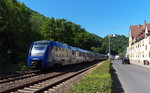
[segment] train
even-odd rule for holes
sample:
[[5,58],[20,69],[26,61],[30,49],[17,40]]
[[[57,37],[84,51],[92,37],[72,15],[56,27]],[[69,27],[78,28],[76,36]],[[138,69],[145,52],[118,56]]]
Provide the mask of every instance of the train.
[[28,67],[37,69],[48,68],[56,67],[60,66],[71,65],[86,62],[91,62],[99,60],[104,60],[108,58],[108,56],[103,54],[95,53],[91,51],[86,50],[75,47],[70,46],[64,43],[54,41],[42,40],[38,40],[40,41],[36,41],[31,44],[28,55],[28,59],[27,63]]

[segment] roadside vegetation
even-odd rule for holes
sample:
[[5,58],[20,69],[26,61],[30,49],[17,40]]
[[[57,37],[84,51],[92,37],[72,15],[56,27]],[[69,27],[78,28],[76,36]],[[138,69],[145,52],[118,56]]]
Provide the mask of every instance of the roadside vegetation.
[[112,81],[110,71],[110,61],[105,61],[94,70],[89,74],[84,77],[74,86],[72,88],[69,92],[70,93],[111,93]]
[[[16,0],[0,0],[0,51],[0,73],[5,71],[7,72],[14,71],[18,70],[18,66],[23,67],[23,70],[27,69],[26,68],[27,57],[30,45],[33,41],[42,40],[49,40],[62,42],[72,46],[81,48],[87,50],[89,50],[103,54],[107,54],[108,52],[108,38],[106,37],[103,38],[97,35],[87,32],[84,28],[77,24],[66,19],[55,19],[54,17],[50,18],[46,17],[39,13],[28,8],[25,4],[21,3]],[[119,54],[124,50],[128,43],[128,38],[124,36],[120,36],[118,37],[110,40],[112,45],[111,48],[111,53],[114,54]],[[117,42],[112,42],[115,41]]]

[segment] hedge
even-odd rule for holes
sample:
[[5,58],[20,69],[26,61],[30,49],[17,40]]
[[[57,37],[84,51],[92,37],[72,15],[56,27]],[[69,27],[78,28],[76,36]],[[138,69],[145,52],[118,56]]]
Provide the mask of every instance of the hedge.
[[81,79],[78,84],[77,84],[73,87],[72,88],[69,92],[72,93],[111,93],[112,81],[110,71],[110,61],[105,61],[94,70],[92,72]]

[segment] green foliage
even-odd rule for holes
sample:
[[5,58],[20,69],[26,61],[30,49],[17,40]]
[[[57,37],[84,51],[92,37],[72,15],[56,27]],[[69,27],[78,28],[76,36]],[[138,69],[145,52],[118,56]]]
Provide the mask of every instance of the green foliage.
[[96,68],[93,72],[88,75],[87,75],[82,79],[80,80],[78,84],[71,89],[72,90],[68,92],[73,93],[111,93],[111,88],[112,84],[111,75],[109,74],[110,68],[110,62],[106,61],[108,62],[105,62],[101,65]]
[[[31,13],[29,13],[24,5],[24,4],[19,3],[15,0],[1,0],[0,4],[1,9],[0,10],[1,21],[2,29],[0,29],[0,32],[2,36],[0,38],[2,44],[2,55],[5,55],[9,60],[15,64],[24,57],[20,55],[22,54],[19,52],[21,51],[23,52],[26,51],[25,48],[29,42],[27,41],[30,41],[30,36],[28,36],[28,34],[30,30],[29,16],[27,16]],[[29,38],[26,38],[27,37]]]
[[30,69],[25,65],[22,65],[20,71],[23,71],[21,72],[26,71]]
[[[130,41],[127,39],[129,38],[123,35],[116,37],[111,37],[110,39],[111,53],[113,55],[121,55],[125,54],[126,49],[128,45],[128,41]],[[105,53],[103,54],[108,53],[108,45],[109,47],[108,42],[108,37],[104,37],[102,45],[101,49],[102,48],[104,51],[101,52]]]
[[[1,50],[0,55],[0,60],[4,60],[0,62],[0,64],[7,63],[5,62],[10,63],[16,65],[21,61],[26,61],[27,57],[27,55],[29,48],[29,43],[30,45],[32,41],[34,41],[36,36],[40,37],[36,33],[31,30],[31,26],[30,17],[31,13],[27,7],[23,4],[18,2],[15,0],[0,0],[0,26],[1,24],[0,33],[0,46]],[[9,69],[9,66],[8,67]]]
[[[108,53],[108,42],[107,37],[103,39],[100,37],[94,34],[92,34],[88,32],[83,28],[79,25],[65,19],[62,19],[48,18],[30,9],[23,4],[15,0],[0,0],[0,50],[1,48],[0,57],[0,64],[6,63],[9,62],[15,65],[16,65],[20,62],[26,62],[28,52],[30,44],[34,41],[41,40],[49,40],[62,42],[72,46],[77,47],[88,50],[92,50],[92,51],[101,53],[106,54]],[[122,37],[117,40],[113,40],[111,41],[115,41],[111,43],[112,47],[112,50],[111,50],[113,54],[122,53],[125,48],[126,48],[127,44],[127,37],[120,36]],[[120,45],[118,47],[117,43],[118,44]]]

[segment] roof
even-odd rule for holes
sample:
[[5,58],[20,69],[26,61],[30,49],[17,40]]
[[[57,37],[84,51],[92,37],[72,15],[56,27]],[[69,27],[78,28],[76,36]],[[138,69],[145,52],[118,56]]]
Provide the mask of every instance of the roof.
[[50,44],[50,45],[64,48],[77,51],[82,52],[89,52],[86,50],[82,49],[70,46],[64,43],[55,41],[41,40],[37,41],[35,41],[34,44]]
[[38,41],[33,42],[35,43],[48,43],[50,41],[46,40],[40,40]]
[[[146,19],[144,22],[144,25],[139,25],[141,24],[137,25],[131,25],[130,28],[131,33],[131,37],[136,39],[137,40],[141,39],[145,36],[145,28],[147,28],[148,32],[150,32],[150,23],[146,23]],[[150,35],[149,33],[147,33],[146,34],[146,35]]]
[[144,26],[142,25],[132,25],[130,26],[131,36],[133,38],[138,38],[139,33],[143,33],[141,32],[144,31]]

